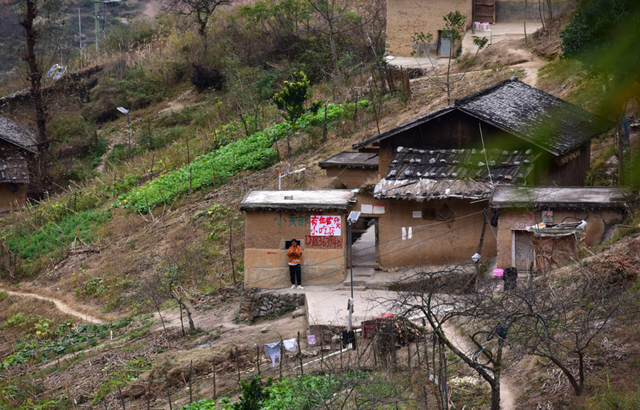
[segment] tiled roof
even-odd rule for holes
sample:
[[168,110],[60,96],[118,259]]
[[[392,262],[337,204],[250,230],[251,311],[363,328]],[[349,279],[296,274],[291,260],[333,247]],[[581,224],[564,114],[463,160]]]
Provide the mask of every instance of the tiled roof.
[[393,155],[387,174],[375,187],[373,195],[377,198],[388,198],[426,200],[442,198],[486,198],[490,196],[495,186],[502,184],[523,183],[533,168],[533,163],[537,155],[532,150],[522,151],[510,151],[490,150],[485,154],[484,150],[466,149],[440,150],[427,150],[399,147],[398,152]]
[[562,155],[580,146],[584,143],[614,127],[614,123],[591,113],[581,108],[528,85],[512,77],[482,91],[455,101],[456,103],[412,120],[384,133],[352,146],[357,149],[400,133],[406,130],[423,124],[446,113],[457,110],[470,115],[533,144],[557,156]]
[[33,147],[35,143],[36,139],[35,131],[25,126],[0,115],[0,138],[14,145],[32,152],[37,152]]
[[525,187],[501,186],[496,189],[489,203],[491,208],[531,208],[538,209],[561,208],[579,209],[592,208],[625,208],[631,199],[631,195],[624,188],[618,187]]
[[318,163],[320,168],[324,169],[328,167],[364,168],[378,168],[379,159],[377,153],[353,152],[344,151]]

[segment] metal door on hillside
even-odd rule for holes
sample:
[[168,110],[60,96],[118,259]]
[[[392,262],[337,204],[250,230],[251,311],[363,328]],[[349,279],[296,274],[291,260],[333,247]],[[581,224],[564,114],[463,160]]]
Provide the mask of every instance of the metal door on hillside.
[[511,231],[513,236],[512,243],[512,266],[516,267],[520,271],[529,271],[531,268],[535,258],[535,250],[533,244],[532,235],[530,232],[519,230]]
[[496,0],[474,0],[474,21],[481,22],[496,23]]
[[442,31],[439,31],[438,48],[439,57],[440,56],[449,57],[451,54],[451,40],[448,38],[442,36]]

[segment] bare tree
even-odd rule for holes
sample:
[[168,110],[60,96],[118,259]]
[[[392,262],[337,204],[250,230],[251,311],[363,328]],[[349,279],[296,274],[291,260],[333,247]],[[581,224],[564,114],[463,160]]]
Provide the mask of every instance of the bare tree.
[[233,0],[170,0],[169,9],[175,11],[177,14],[187,16],[193,16],[198,27],[198,35],[200,36],[203,46],[203,52],[202,63],[204,64],[207,55],[208,47],[207,27],[212,16],[216,9],[221,6],[230,5]]
[[[507,364],[505,356],[508,330],[520,316],[520,309],[514,308],[508,294],[496,292],[495,286],[490,282],[481,283],[477,292],[460,294],[460,290],[466,289],[474,274],[473,270],[460,266],[449,266],[444,269],[418,271],[393,285],[401,291],[395,299],[387,301],[403,316],[410,317],[418,314],[424,317],[430,328],[424,331],[432,331],[442,343],[489,384],[492,393],[491,410],[500,410],[500,388],[501,378]],[[455,326],[456,322],[471,327],[472,331],[467,331],[468,339],[456,342]],[[441,394],[442,408],[448,408],[445,389]],[[518,351],[512,351],[509,363],[512,363],[521,356]],[[440,385],[446,384],[445,372],[441,378]]]
[[61,0],[14,0],[13,9],[17,16],[19,24],[24,30],[23,34],[25,39],[24,47],[21,52],[21,58],[26,64],[24,76],[28,84],[29,94],[33,104],[41,166],[41,172],[44,172],[45,154],[48,148],[46,126],[49,119],[49,115],[44,88],[45,73],[52,65],[59,41],[60,26],[62,21],[62,14],[63,4]]
[[[511,292],[511,298],[520,300],[523,308],[520,318],[515,322],[511,340],[529,354],[546,358],[561,370],[578,396],[584,391],[585,373],[585,358],[594,341],[615,323],[615,319],[622,313],[627,301],[638,296],[632,292],[625,290],[625,279],[620,273],[609,269],[592,269],[583,266],[573,275],[563,278],[559,287],[547,277],[539,278],[532,282],[530,286]],[[573,358],[577,358],[577,369],[573,370],[571,364]]]

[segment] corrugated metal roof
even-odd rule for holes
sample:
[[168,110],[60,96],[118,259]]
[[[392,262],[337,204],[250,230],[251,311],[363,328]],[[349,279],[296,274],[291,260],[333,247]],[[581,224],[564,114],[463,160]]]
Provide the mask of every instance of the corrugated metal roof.
[[493,208],[532,208],[537,209],[560,208],[573,208],[577,209],[594,208],[625,208],[632,197],[628,191],[623,188],[616,187],[521,187],[501,186],[496,189],[488,205]]
[[37,152],[33,147],[37,139],[36,136],[35,131],[25,126],[0,115],[0,138],[14,145],[32,152]]
[[353,194],[350,190],[326,189],[322,190],[251,190],[244,198],[240,206],[241,211],[254,210],[281,211],[281,210],[292,211],[341,211],[346,212],[350,204]]
[[5,183],[28,184],[29,180],[28,168],[26,158],[17,156],[19,157],[11,157],[0,159],[0,183]]
[[344,151],[318,163],[320,168],[324,169],[328,167],[364,168],[378,168],[379,160],[377,153],[352,152]]
[[425,200],[445,198],[467,198],[482,199],[490,196],[495,186],[502,184],[523,183],[533,168],[533,163],[537,154],[531,150],[524,151],[501,151],[496,149],[487,151],[471,149],[427,150],[399,147],[398,152],[393,155],[385,178],[378,183],[374,189],[374,197],[379,198],[387,198]]
[[416,118],[382,134],[353,145],[355,150],[425,123],[451,111],[458,110],[481,120],[533,144],[557,156],[564,154],[614,127],[614,123],[591,113],[581,108],[528,85],[512,77],[482,91],[455,101],[455,104]]

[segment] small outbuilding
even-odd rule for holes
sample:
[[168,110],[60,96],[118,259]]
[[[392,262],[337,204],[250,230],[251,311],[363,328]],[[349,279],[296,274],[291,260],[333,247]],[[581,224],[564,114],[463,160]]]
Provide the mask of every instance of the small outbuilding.
[[325,170],[327,177],[334,178],[347,189],[353,189],[358,188],[364,183],[370,181],[376,182],[378,174],[378,152],[353,152],[343,151],[319,163],[320,168]]
[[538,270],[544,271],[567,264],[577,257],[577,245],[580,240],[587,246],[598,245],[605,238],[611,237],[616,225],[622,222],[631,196],[621,187],[530,187],[498,186],[490,199],[489,206],[498,215],[492,219],[497,225],[497,264],[499,268],[514,266],[520,271]]
[[27,197],[28,185],[30,182],[28,161],[28,157],[36,154],[38,152],[33,148],[36,140],[35,132],[31,129],[25,126],[0,115],[0,212],[6,212],[20,209],[25,205]]
[[347,261],[347,214],[356,199],[350,190],[251,190],[243,199],[240,209],[245,212],[245,253],[244,257],[245,287],[270,288],[280,288],[290,285],[287,252],[292,239],[296,239],[304,252],[301,259],[302,285],[316,285],[340,283],[344,280]]

